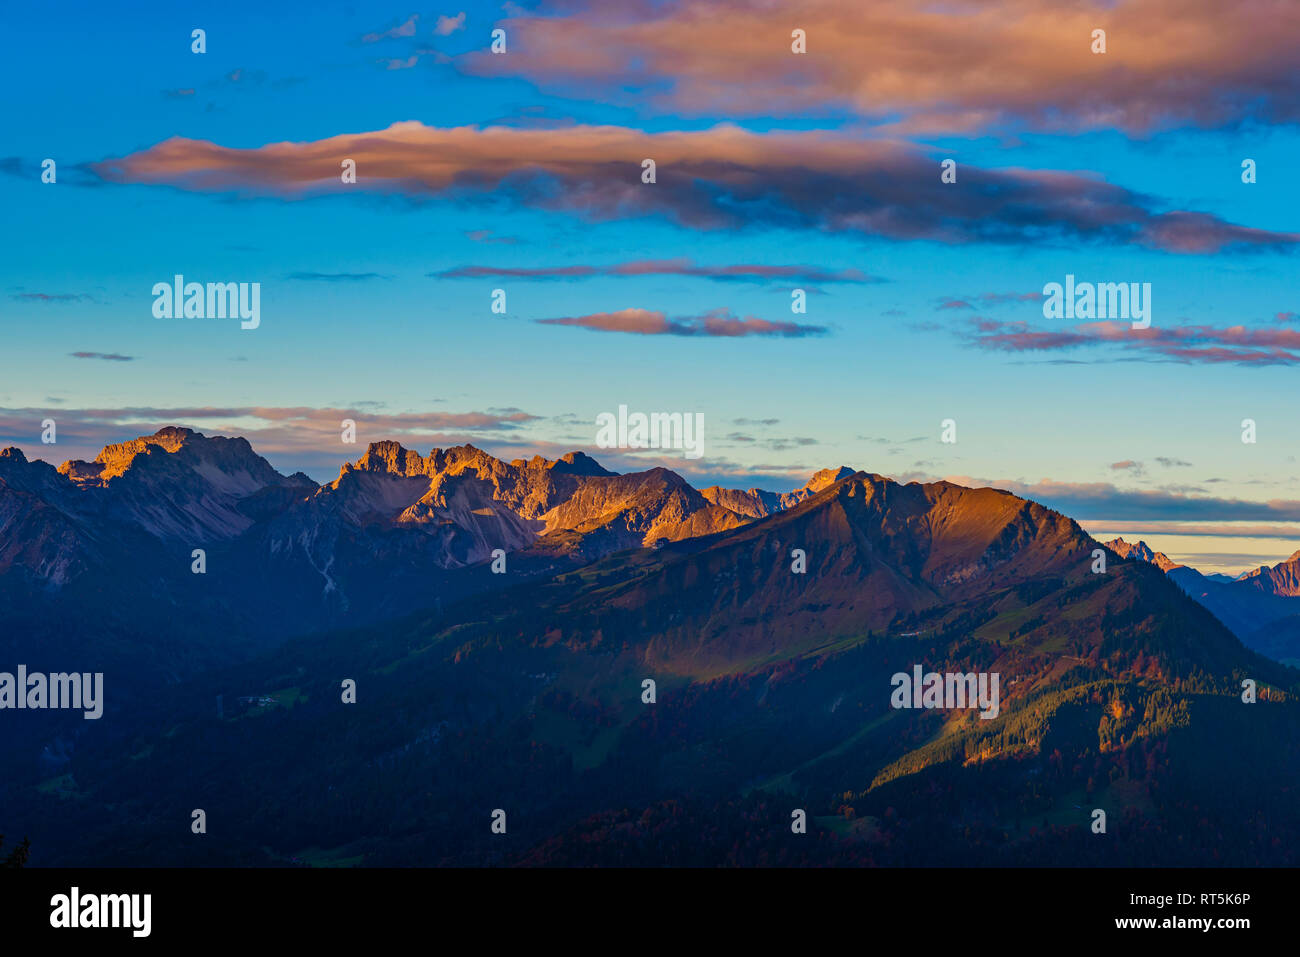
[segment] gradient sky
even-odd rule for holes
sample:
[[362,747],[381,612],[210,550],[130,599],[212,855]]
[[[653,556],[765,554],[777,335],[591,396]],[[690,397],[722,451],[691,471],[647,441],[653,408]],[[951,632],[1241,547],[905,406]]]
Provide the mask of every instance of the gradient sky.
[[[329,480],[370,441],[392,437],[417,450],[470,442],[507,458],[583,449],[619,471],[665,464],[698,483],[789,490],[815,469],[844,464],[898,478],[1005,487],[1068,513],[1095,535],[1134,537],[1206,571],[1236,571],[1281,560],[1300,546],[1295,375],[1300,361],[1300,295],[1297,291],[1300,7],[1268,0],[972,3],[674,2],[459,3],[443,8],[270,4],[9,4],[0,15],[0,73],[7,91],[0,175],[9,241],[0,264],[0,314],[5,352],[0,389],[0,442],[57,464],[169,424],[246,437],[279,468]],[[1044,318],[1039,293],[1070,272],[1081,281],[1151,283],[1152,329]],[[704,457],[597,450],[595,417],[618,408],[704,413]],[[261,328],[241,331],[238,321],[154,318],[151,286],[180,273],[193,281],[261,282]],[[359,447],[338,440],[343,417],[357,420]],[[58,421],[58,446],[40,445],[40,421]],[[358,183],[339,183],[341,159],[357,160]],[[809,291],[807,314],[790,313],[793,287]],[[641,184],[642,158],[656,159],[658,183]],[[807,30],[807,54],[790,52],[792,29]],[[507,290],[507,314],[490,312],[492,289]],[[939,182],[943,159],[958,161],[956,184]],[[938,441],[945,418],[957,420],[957,444]],[[488,52],[495,28],[506,30],[507,54]],[[1257,421],[1258,443],[1242,444],[1242,419]],[[57,184],[41,183],[43,159],[57,161]],[[206,30],[207,53],[191,53],[192,29]],[[1107,53],[1089,51],[1095,28],[1107,30]],[[1257,183],[1241,182],[1244,158],[1257,161]]]

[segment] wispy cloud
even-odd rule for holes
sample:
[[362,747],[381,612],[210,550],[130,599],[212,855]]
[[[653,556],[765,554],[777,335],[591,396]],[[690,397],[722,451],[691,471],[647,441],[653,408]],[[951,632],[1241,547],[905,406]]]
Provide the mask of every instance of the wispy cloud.
[[408,19],[386,30],[368,33],[361,37],[361,42],[366,44],[378,42],[382,40],[406,37],[413,37],[416,33],[419,14],[412,14]]
[[392,71],[410,69],[416,67],[423,58],[430,57],[436,62],[446,62],[448,58],[438,50],[430,48],[416,48],[410,55],[404,58],[383,57],[375,61],[384,65],[386,70]]
[[820,444],[819,440],[811,437],[798,436],[761,438],[750,434],[738,432],[732,432],[724,436],[725,441],[751,446],[764,448],[771,451],[783,452],[795,449],[804,448]]
[[93,359],[124,362],[134,361],[136,357],[114,353],[105,353],[84,351],[70,352],[70,356],[82,359]]
[[577,265],[554,267],[526,267],[462,266],[427,274],[433,278],[456,279],[467,278],[472,279],[493,278],[535,280],[567,280],[603,277],[679,276],[729,282],[769,283],[773,282],[840,283],[862,284],[882,281],[856,269],[828,269],[812,266],[748,264],[718,265],[701,265],[684,258],[662,260],[643,260],[603,265]]
[[[1137,523],[1128,522],[1126,534],[1194,536],[1236,538],[1275,538],[1300,542],[1300,525],[1280,523],[1225,522],[1219,523],[1145,520]],[[1089,520],[1082,525],[1094,534],[1107,531],[1105,526],[1109,519]]]
[[404,59],[398,58],[387,58],[381,61],[384,63],[387,70],[401,70],[413,68],[417,65],[420,59],[420,54],[413,54]]
[[635,308],[627,308],[619,311],[578,316],[537,320],[538,324],[572,326],[597,331],[627,333],[641,335],[668,335],[690,337],[718,337],[729,338],[753,336],[797,338],[826,334],[825,327],[787,322],[776,322],[754,317],[738,318],[726,310],[715,310],[701,316],[670,318],[660,311]]
[[447,36],[464,28],[465,24],[466,14],[462,11],[453,17],[444,15],[441,15],[437,18],[433,32],[437,35],[442,36]]
[[51,303],[61,303],[87,301],[93,301],[93,297],[86,294],[72,294],[68,293],[52,294],[37,292],[14,293],[11,298],[21,301]]
[[498,236],[490,230],[481,229],[465,231],[464,235],[473,242],[494,245],[516,245],[524,241],[516,236]]
[[986,292],[973,296],[950,296],[940,300],[937,310],[965,309],[976,309],[974,303],[978,302],[982,306],[987,307],[1020,302],[1038,301],[1043,298],[1042,294],[1037,292],[1023,293],[1006,293]]
[[1108,321],[1082,324],[1057,330],[1035,327],[1023,321],[1006,322],[981,318],[973,319],[965,337],[969,343],[981,349],[1014,353],[1047,353],[1102,346],[1117,351],[1122,359],[1200,364],[1283,365],[1300,363],[1300,330],[1269,327],[1190,325],[1133,329],[1129,323]]
[[290,280],[303,281],[340,282],[360,282],[388,278],[380,274],[371,272],[363,273],[332,273],[310,272],[294,272],[285,277]]
[[996,487],[1039,502],[1079,521],[1134,521],[1225,522],[1234,521],[1257,522],[1300,522],[1300,500],[1284,500],[1252,501],[1161,489],[1123,489],[1111,483],[1075,483],[1045,479],[1035,482],[950,475],[943,480],[970,487]]

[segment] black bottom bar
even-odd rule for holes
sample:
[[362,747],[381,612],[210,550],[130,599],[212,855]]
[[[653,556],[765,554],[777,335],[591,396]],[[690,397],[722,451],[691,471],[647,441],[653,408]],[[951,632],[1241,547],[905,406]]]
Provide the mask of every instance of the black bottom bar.
[[[1051,934],[1050,940],[1119,940],[1182,943],[1196,936],[1226,946],[1293,935],[1295,922],[1291,888],[1296,874],[1287,870],[1032,870],[917,869],[903,870],[431,870],[235,870],[27,869],[0,873],[0,922],[7,943],[35,937],[75,939],[91,946],[116,939],[129,942],[283,944],[375,942],[396,934],[435,934],[433,939],[499,945],[512,940],[535,947],[547,939],[670,943],[685,934],[770,943],[773,933],[821,942],[831,927],[867,943],[901,932],[913,940],[998,944],[1010,935]],[[117,927],[71,927],[73,887],[77,888],[77,921],[117,922]],[[147,937],[143,897],[105,899],[103,895],[148,895]]]

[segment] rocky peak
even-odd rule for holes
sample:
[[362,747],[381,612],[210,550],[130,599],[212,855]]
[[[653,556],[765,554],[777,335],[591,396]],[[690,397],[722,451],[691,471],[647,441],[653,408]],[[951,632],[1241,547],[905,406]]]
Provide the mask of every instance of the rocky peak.
[[1167,572],[1172,569],[1183,567],[1161,552],[1154,551],[1143,541],[1129,543],[1120,536],[1104,544],[1123,558],[1143,561],[1155,565],[1163,571]]
[[144,482],[175,481],[176,470],[181,469],[199,477],[201,481],[227,487],[227,491],[246,493],[255,487],[282,482],[284,478],[259,455],[244,437],[207,436],[188,428],[167,426],[153,434],[105,446],[92,462],[68,460],[57,471],[70,480],[73,485],[84,488],[106,487],[115,479],[125,476]]
[[62,491],[64,484],[52,466],[40,459],[28,460],[22,451],[15,446],[0,450],[0,477],[8,486],[28,491],[49,490],[56,494]]
[[566,454],[554,462],[547,464],[551,471],[561,474],[583,475],[590,476],[609,476],[617,474],[604,468],[594,459],[580,451],[575,451]]
[[177,451],[193,438],[205,438],[202,435],[186,428],[174,427],[165,427],[152,435],[144,436],[121,443],[106,446],[93,461],[103,467],[99,475],[105,481],[122,474],[129,468],[134,458],[139,454],[146,453],[151,445],[158,446],[170,454]]
[[97,462],[88,462],[77,460],[69,460],[58,467],[58,472],[66,477],[74,484],[80,487],[90,485],[102,485],[102,474],[105,468],[104,464]]
[[431,459],[439,462],[439,469],[462,471],[470,470],[491,473],[507,468],[506,463],[469,443],[461,446],[451,447],[445,450],[435,449],[431,454]]
[[814,474],[804,487],[813,493],[818,492],[837,482],[856,474],[854,470],[846,466],[842,466],[837,469],[831,468],[820,470]]
[[401,444],[392,439],[369,443],[366,451],[355,463],[345,464],[343,471],[385,472],[405,476],[414,476],[426,474],[427,465],[423,457],[417,452],[405,449]]

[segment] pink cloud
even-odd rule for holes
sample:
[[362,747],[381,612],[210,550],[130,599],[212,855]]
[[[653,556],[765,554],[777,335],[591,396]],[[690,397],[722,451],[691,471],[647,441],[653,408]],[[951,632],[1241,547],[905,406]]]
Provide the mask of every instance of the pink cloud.
[[416,25],[419,18],[419,14],[412,14],[406,21],[385,31],[368,33],[361,38],[361,42],[367,44],[377,42],[381,40],[415,36],[416,30]]
[[[909,133],[973,133],[1002,125],[1065,131],[1117,128],[1137,135],[1182,124],[1213,128],[1248,119],[1293,122],[1300,117],[1300,83],[1293,54],[1300,38],[1300,6],[1268,0],[1239,0],[1228,10],[1213,0],[1014,0],[993,5],[977,0],[953,0],[936,6],[901,0],[846,4],[838,0],[784,0],[779,9],[745,0],[683,0],[670,4],[566,0],[513,14],[499,23],[512,37],[508,58],[477,50],[462,58],[465,71],[485,75],[522,75],[550,90],[569,92],[599,84],[667,110],[729,116],[850,110]],[[795,26],[807,32],[807,53],[792,54],[790,32]],[[1091,53],[1092,30],[1107,30],[1107,52]]]
[[1139,358],[1150,358],[1189,363],[1263,365],[1300,363],[1300,329],[1258,328],[1244,326],[1218,327],[1205,324],[1135,329],[1128,323],[1112,321],[1085,323],[1059,331],[1033,328],[1024,322],[1005,322],[983,319],[972,325],[967,341],[979,348],[995,351],[1014,352],[1056,351],[1088,346],[1115,345]]
[[540,324],[572,326],[598,331],[628,333],[640,335],[665,335],[733,338],[752,336],[799,338],[824,334],[824,327],[786,322],[776,322],[752,317],[738,318],[723,310],[715,310],[698,317],[670,318],[660,311],[637,308],[629,308],[613,312],[537,320]]
[[[1241,227],[1206,214],[1158,212],[1148,198],[1090,176],[1062,172],[966,167],[960,192],[942,185],[935,160],[909,144],[820,131],[756,133],[725,124],[698,131],[652,133],[611,126],[575,126],[562,129],[434,128],[409,120],[372,133],[344,134],[317,141],[240,149],[176,137],[128,156],[90,164],[91,171],[109,182],[171,185],[187,189],[300,197],[325,192],[367,190],[420,198],[489,196],[532,207],[560,210],[592,222],[658,216],[688,228],[706,230],[766,227],[952,243],[989,242],[1017,244],[1062,241],[1144,245],[1179,252],[1290,247],[1300,236]],[[340,184],[340,159],[354,158],[360,175],[355,185]],[[648,156],[657,162],[657,184],[642,183],[642,160]]]
[[428,274],[437,278],[503,278],[541,280],[601,277],[629,277],[671,275],[724,281],[761,282],[778,281],[820,283],[869,283],[876,279],[856,269],[827,269],[823,267],[755,264],[700,265],[683,258],[660,260],[642,260],[606,265],[576,265],[557,267],[521,267],[463,266]]
[[466,16],[465,12],[462,11],[454,17],[440,15],[435,23],[434,34],[441,36],[447,36],[464,28]]

